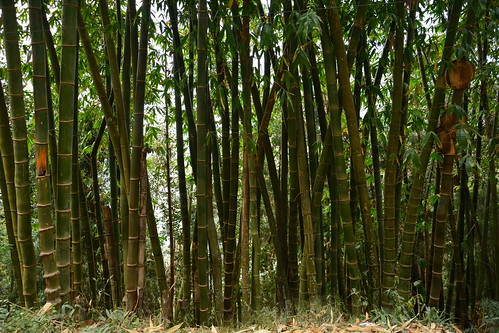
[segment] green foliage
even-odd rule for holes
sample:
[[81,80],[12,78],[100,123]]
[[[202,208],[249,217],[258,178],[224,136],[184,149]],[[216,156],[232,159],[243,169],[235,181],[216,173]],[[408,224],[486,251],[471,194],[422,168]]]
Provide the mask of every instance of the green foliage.
[[101,333],[122,332],[129,332],[129,330],[137,327],[142,326],[138,317],[133,314],[122,309],[118,309],[112,311],[106,309],[106,317],[99,318],[99,322],[92,325],[86,327],[81,330],[84,332],[97,332]]
[[296,23],[297,25],[296,34],[300,42],[304,44],[308,41],[312,33],[316,32],[320,34],[321,30],[321,20],[317,14],[314,11],[310,10],[300,15],[299,15]]
[[421,168],[421,164],[419,159],[419,155],[418,152],[413,149],[409,149],[405,152],[404,156],[404,160],[408,162],[406,163],[411,163],[417,168]]
[[[410,298],[406,302],[397,292],[389,291],[394,305],[390,312],[385,311],[381,309],[375,309],[372,313],[371,321],[386,323],[389,327],[393,324],[398,324],[406,327],[410,322],[417,321],[423,325],[431,327],[434,326],[438,326],[449,327],[450,321],[448,315],[433,308],[426,307],[423,297],[419,294]],[[416,287],[420,284],[417,280]]]
[[41,315],[27,309],[18,307],[17,305],[4,301],[0,301],[0,331],[5,332],[45,332],[49,333],[54,332],[60,332],[66,329],[70,329],[74,326],[69,321],[67,322],[59,320],[57,316],[45,315]]
[[499,302],[488,299],[483,299],[479,304],[477,313],[479,317],[477,325],[474,330],[478,329],[479,332],[495,332],[499,330]]
[[425,310],[422,313],[422,322],[428,325],[435,323],[438,325],[449,325],[450,321],[450,319],[447,314],[438,310],[434,308],[429,308],[425,306],[423,309]]
[[0,284],[0,300],[3,301],[7,297],[10,301],[15,295],[15,291],[12,287],[13,281],[13,277],[10,271],[11,267],[10,246],[7,239],[7,234],[4,221],[4,213],[3,206],[0,210],[0,271],[0,281],[3,281]]
[[105,315],[97,313],[94,314],[93,319],[81,321],[78,316],[78,311],[70,307],[66,314],[61,317],[55,310],[46,314],[34,312],[18,306],[6,301],[0,301],[0,331],[5,332],[46,332],[46,333],[67,331],[70,332],[76,331],[81,332],[110,333],[121,332],[125,333],[138,327],[146,327],[151,325],[156,319],[151,319],[146,323],[135,315],[122,309],[110,310],[106,310]]
[[263,50],[268,50],[274,47],[274,46],[278,41],[273,29],[272,25],[267,22],[265,22],[260,25],[260,44]]

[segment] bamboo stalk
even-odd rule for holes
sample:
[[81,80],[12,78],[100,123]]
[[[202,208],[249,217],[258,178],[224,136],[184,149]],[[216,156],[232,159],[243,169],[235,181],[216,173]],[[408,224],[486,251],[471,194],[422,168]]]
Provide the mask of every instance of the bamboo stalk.
[[17,234],[17,218],[16,195],[14,180],[14,176],[15,168],[12,136],[9,121],[9,117],[3,88],[0,80],[0,138],[1,170],[0,175],[3,175],[6,188],[1,188],[3,205],[5,210],[8,235],[10,237],[9,229],[12,228],[12,238],[8,238],[11,249],[11,256],[19,304],[25,304],[23,290],[21,268],[22,259]]
[[322,36],[321,41],[324,54],[324,58],[330,60],[325,62],[328,98],[328,111],[331,115],[331,127],[333,140],[334,166],[334,170],[336,177],[336,190],[335,197],[338,201],[338,207],[340,212],[344,235],[345,243],[345,251],[349,285],[352,292],[350,299],[354,313],[360,313],[360,274],[355,244],[355,237],[353,228],[351,212],[349,204],[347,176],[346,171],[346,164],[343,147],[341,124],[341,114],[338,102],[338,94],[336,70],[336,64],[334,60],[333,49],[329,35],[325,33]]
[[[14,180],[16,196],[17,224],[17,234],[21,256],[23,280],[23,291],[26,307],[30,308],[34,306],[37,300],[36,289],[36,257],[32,238],[30,193],[29,184],[29,160],[27,140],[26,112],[24,103],[18,31],[16,9],[13,0],[2,1],[2,13],[5,38],[5,54],[7,62],[8,82],[8,88],[10,104],[13,139],[13,151],[15,164],[14,171]],[[3,153],[8,154],[8,150]]]
[[[366,256],[369,272],[368,276],[370,285],[372,285],[372,298],[376,300],[379,288],[379,265],[377,248],[375,243],[374,232],[371,213],[371,203],[367,189],[362,150],[358,125],[350,83],[345,47],[341,33],[340,19],[337,7],[332,6],[334,2],[330,1],[331,8],[329,18],[331,39],[334,46],[334,51],[338,64],[338,74],[339,86],[346,117],[349,136],[352,165],[355,182],[358,188],[360,205],[366,246],[365,245]],[[335,154],[339,153],[335,151]]]
[[[416,224],[418,217],[418,211],[421,201],[426,170],[428,166],[433,145],[434,139],[431,134],[423,146],[419,157],[421,168],[417,167],[414,171],[414,180],[411,189],[408,202],[402,238],[402,248],[399,263],[400,268],[399,273],[399,285],[398,289],[403,298],[407,300],[411,294],[411,285],[412,259],[414,252],[414,245],[416,238]],[[436,83],[428,122],[427,133],[435,132],[438,125],[438,118],[445,99],[445,92],[446,86],[444,72],[453,50],[461,9],[463,2],[458,0],[453,2],[452,6],[449,13],[448,24],[442,56],[442,60],[439,65],[438,76]]]
[[142,154],[144,123],[145,91],[145,86],[147,59],[147,49],[149,41],[150,1],[143,2],[143,9],[141,21],[140,44],[137,65],[137,74],[135,86],[134,107],[133,141],[129,184],[128,203],[129,213],[126,267],[126,306],[129,311],[136,311],[141,305],[141,287],[138,273],[143,255],[140,246],[141,231],[145,226],[140,220],[139,210],[140,190],[140,163]]
[[395,56],[393,78],[392,107],[390,127],[388,137],[387,158],[386,162],[384,199],[383,250],[382,289],[382,294],[381,303],[384,308],[391,310],[393,306],[393,298],[391,293],[395,288],[395,282],[397,267],[397,253],[396,244],[397,232],[396,227],[398,223],[396,219],[396,187],[398,182],[397,177],[400,163],[399,158],[399,151],[401,144],[400,135],[402,119],[403,97],[403,63],[404,41],[405,37],[403,24],[405,17],[405,7],[403,3],[397,3],[396,6],[397,19],[395,37]]
[[209,187],[206,166],[208,158],[208,152],[206,138],[208,126],[208,92],[207,33],[208,24],[207,5],[206,0],[199,0],[198,5],[198,24],[197,61],[198,82],[197,91],[198,100],[197,113],[197,191],[197,223],[198,239],[197,266],[199,274],[199,324],[205,324],[208,320],[209,305],[208,290],[208,266],[207,257],[208,253],[207,248],[208,202],[209,195],[208,191]]

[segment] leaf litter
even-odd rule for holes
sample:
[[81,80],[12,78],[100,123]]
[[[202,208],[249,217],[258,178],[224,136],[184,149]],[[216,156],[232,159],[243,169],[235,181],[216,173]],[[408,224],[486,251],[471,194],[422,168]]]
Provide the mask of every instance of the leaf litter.
[[144,329],[135,332],[153,332],[151,331],[166,333],[184,332],[193,333],[226,333],[230,332],[237,333],[352,333],[356,332],[363,333],[375,332],[390,333],[463,333],[460,329],[452,324],[444,326],[436,323],[424,324],[415,320],[409,320],[404,323],[391,325],[389,321],[386,323],[376,323],[366,320],[362,321],[358,319],[353,323],[344,321],[339,318],[335,322],[324,323],[320,324],[312,323],[303,323],[293,320],[289,322],[274,324],[268,327],[255,326],[251,326],[241,329],[235,329],[231,330],[225,327],[219,328],[213,326],[210,328],[182,328],[178,325],[170,328],[166,328],[156,327],[157,330]]

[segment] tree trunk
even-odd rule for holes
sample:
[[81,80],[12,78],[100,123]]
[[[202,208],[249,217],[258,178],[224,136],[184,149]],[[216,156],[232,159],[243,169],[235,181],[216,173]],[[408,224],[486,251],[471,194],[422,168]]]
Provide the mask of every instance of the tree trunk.
[[419,156],[420,166],[415,166],[413,181],[408,201],[403,233],[402,240],[402,248],[399,263],[400,267],[399,278],[399,292],[405,300],[409,299],[411,295],[411,282],[412,260],[414,252],[414,247],[416,231],[416,224],[418,217],[418,212],[422,196],[426,170],[428,166],[433,145],[434,139],[431,133],[436,131],[438,123],[438,118],[443,105],[445,98],[446,83],[444,74],[447,67],[447,63],[451,56],[455,40],[461,9],[463,2],[458,0],[452,4],[449,15],[444,47],[438,71],[438,77],[435,85],[435,89],[430,112],[427,130],[427,138],[424,143]]
[[[14,277],[16,288],[18,300],[20,304],[24,304],[24,297],[22,287],[22,278],[21,271],[20,260],[15,238],[12,217],[12,213],[10,209],[9,201],[8,186],[6,180],[3,163],[0,163],[0,190],[2,195],[2,199],[3,207],[5,214],[5,220],[10,251],[11,260],[12,268],[14,272]],[[59,284],[57,282],[56,286],[57,290],[59,288]],[[44,240],[40,235],[41,239],[41,245]],[[55,267],[55,271],[58,269]],[[53,247],[53,241],[52,244],[52,249]],[[54,262],[54,267],[55,265],[55,260]]]
[[[71,234],[72,274],[71,285],[72,295],[71,299],[76,303],[81,303],[80,299],[83,295],[84,288],[83,283],[83,269],[82,246],[82,242],[80,222],[80,216],[79,203],[80,195],[78,178],[79,180],[79,153],[78,110],[78,72],[74,88],[75,89],[74,110],[73,120],[75,124],[72,130],[73,141],[72,142],[72,150],[71,189],[71,196],[70,200],[71,214]],[[77,54],[77,63],[79,57]]]
[[207,237],[209,186],[209,179],[207,173],[207,163],[209,150],[207,148],[208,107],[208,87],[207,38],[208,17],[206,0],[199,0],[198,15],[198,43],[197,47],[198,81],[197,94],[198,98],[197,113],[197,215],[198,242],[197,261],[197,266],[199,274],[199,324],[206,324],[209,316],[209,306],[207,270],[208,266],[207,255]]
[[[340,20],[337,7],[332,6],[330,13],[330,31],[336,57],[338,64],[338,77],[340,85],[340,91],[347,120],[348,133],[349,133],[352,166],[354,177],[358,190],[364,232],[366,257],[369,269],[368,278],[368,282],[371,287],[372,293],[371,298],[374,300],[378,298],[379,288],[379,265],[377,248],[375,243],[374,232],[371,213],[371,203],[367,188],[363,157],[357,118],[350,83],[345,47],[342,37],[341,32]],[[333,5],[332,0],[329,5]]]
[[241,75],[243,83],[242,86],[243,112],[244,144],[244,150],[248,160],[249,192],[245,194],[249,196],[249,222],[253,254],[252,257],[251,275],[252,279],[251,302],[251,309],[259,312],[261,305],[260,260],[261,245],[257,215],[257,193],[256,162],[256,149],[252,131],[251,92],[251,68],[249,24],[249,15],[244,15],[244,13],[249,13],[249,8],[250,4],[249,0],[243,0],[243,17],[241,33]]
[[431,307],[439,308],[440,296],[442,288],[442,269],[444,253],[444,248],[446,224],[452,195],[452,172],[455,155],[445,154],[443,162],[440,193],[440,197],[437,210],[437,215],[434,233],[434,248],[432,264],[432,269],[431,286],[428,304]]
[[178,20],[177,6],[176,1],[168,0],[167,2],[171,23],[171,27],[173,36],[174,54],[174,62],[178,65],[175,65],[174,75],[178,75],[178,90],[183,92],[185,110],[188,122],[189,144],[188,146],[191,158],[191,166],[193,170],[193,174],[195,179],[197,178],[197,139],[196,124],[195,124],[191,89],[193,88],[186,76],[186,72],[184,59],[180,37],[178,26],[179,21]]
[[348,191],[348,187],[346,169],[346,164],[343,147],[341,124],[341,113],[338,102],[338,93],[336,71],[336,65],[333,53],[333,46],[329,37],[326,33],[322,35],[321,41],[326,62],[325,67],[327,83],[328,101],[328,111],[331,115],[331,125],[333,140],[334,163],[337,182],[337,195],[343,228],[345,244],[346,261],[351,292],[351,302],[354,314],[361,312],[360,295],[360,273],[355,246],[355,236],[353,228]]
[[231,132],[232,149],[231,153],[229,207],[229,213],[224,238],[225,244],[224,263],[224,267],[225,275],[224,280],[225,284],[224,289],[224,323],[231,322],[234,318],[234,294],[236,282],[235,260],[236,242],[236,228],[238,199],[239,179],[239,140],[239,118],[241,106],[239,102],[238,85],[238,59],[237,54],[233,56],[232,63],[231,93],[232,105]]
[[[140,171],[143,142],[144,120],[145,89],[145,85],[147,58],[147,50],[149,39],[150,1],[144,1],[141,20],[140,43],[137,64],[137,75],[135,84],[134,105],[133,142],[130,173],[128,202],[129,206],[128,241],[126,284],[126,290],[127,294],[126,305],[128,311],[136,310],[141,305],[139,279],[138,272],[140,261],[143,256],[140,249],[140,242],[141,232],[145,227],[145,223],[141,223],[139,213],[140,187]],[[113,83],[113,88],[117,87]],[[145,235],[141,237],[145,239]]]
[[[59,272],[55,261],[54,236],[54,227],[52,223],[52,205],[50,201],[51,188],[50,187],[50,170],[48,166],[49,136],[49,116],[48,111],[47,72],[45,44],[43,39],[42,24],[42,2],[38,0],[30,0],[29,16],[33,57],[33,88],[35,107],[35,130],[36,142],[35,153],[37,162],[36,177],[36,189],[39,231],[40,239],[40,256],[42,260],[45,282],[45,293],[48,303],[59,304],[61,301],[59,293],[60,289],[59,282]],[[15,241],[12,250],[16,249]]]
[[397,17],[395,39],[395,48],[393,78],[392,107],[390,129],[389,129],[385,176],[384,208],[383,241],[383,263],[382,286],[382,299],[381,304],[386,310],[391,310],[393,306],[393,298],[391,293],[395,288],[395,275],[397,270],[396,227],[398,223],[396,220],[396,188],[398,181],[397,176],[400,163],[399,159],[400,139],[400,129],[402,116],[403,92],[403,63],[404,41],[405,37],[404,32],[405,7],[403,3],[396,3],[396,9]]
[[112,294],[111,294],[114,307],[116,307],[120,303],[119,299],[119,272],[119,265],[118,260],[115,249],[116,245],[113,235],[114,232],[111,209],[107,206],[102,206],[103,219],[105,239],[106,241],[105,246],[105,250],[108,261],[110,278],[111,290]]
[[[18,28],[14,1],[7,0],[2,3],[3,24],[4,28],[5,55],[7,62],[8,81],[13,139],[13,149],[15,164],[15,182],[17,221],[17,233],[21,256],[23,280],[23,291],[26,307],[30,308],[34,306],[37,300],[36,289],[36,257],[32,238],[31,221],[31,211],[29,181],[29,162],[27,138],[26,113],[25,109],[20,57]],[[69,247],[67,252],[69,265]]]
[[36,160],[37,205],[40,241],[40,253],[44,270],[45,286],[45,294],[47,298],[47,303],[58,305],[61,301],[60,297],[59,274],[54,255],[55,251],[54,246],[54,227],[52,221],[51,188],[50,183],[51,175],[48,166],[49,126],[48,101],[47,84],[48,80],[47,73],[45,44],[43,40],[42,23],[42,2],[38,0],[31,0],[29,11],[33,58],[33,86],[35,109],[35,126],[36,146],[35,150]]
[[[179,193],[181,218],[182,222],[182,276],[181,291],[179,296],[178,317],[182,318],[188,314],[191,295],[191,262],[190,258],[191,236],[190,218],[189,214],[187,198],[187,191],[184,152],[183,125],[182,103],[181,98],[181,91],[184,91],[184,99],[186,107],[191,107],[190,114],[192,114],[191,98],[188,93],[189,89],[186,84],[186,80],[183,79],[185,74],[185,68],[178,30],[177,8],[175,2],[167,1],[172,25],[174,51],[173,56],[174,79],[176,84],[174,85],[175,105],[176,133],[176,143]],[[192,154],[192,149],[193,145],[189,145]],[[195,155],[191,154],[193,161]],[[190,142],[195,141],[191,139]]]

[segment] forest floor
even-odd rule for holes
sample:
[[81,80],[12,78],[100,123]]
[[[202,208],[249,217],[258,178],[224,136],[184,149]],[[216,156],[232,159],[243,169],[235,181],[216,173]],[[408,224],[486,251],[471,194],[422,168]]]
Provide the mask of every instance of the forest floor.
[[180,323],[172,327],[164,324],[160,315],[143,316],[139,317],[122,309],[108,310],[103,313],[95,310],[85,313],[83,319],[77,309],[70,309],[62,318],[60,313],[54,313],[50,314],[32,311],[10,304],[2,303],[0,307],[0,332],[18,332],[22,333],[39,332],[54,332],[73,333],[88,332],[137,333],[141,332],[174,333],[326,333],[376,332],[403,333],[480,333],[499,332],[499,317],[495,311],[479,315],[478,323],[467,330],[463,330],[443,315],[433,312],[423,312],[417,317],[410,317],[400,309],[396,309],[391,314],[381,311],[377,311],[357,317],[350,317],[339,309],[325,306],[317,308],[302,309],[296,314],[286,314],[280,313],[275,310],[264,309],[252,315],[250,322],[242,323],[235,327],[214,326],[208,327],[193,327]]
[[[404,320],[404,316],[387,315],[381,312],[377,313],[375,317],[371,317],[367,314],[359,318],[347,318],[339,312],[323,308],[318,311],[311,310],[292,316],[277,316],[267,313],[263,310],[263,314],[254,316],[252,324],[247,325],[241,324],[237,327],[185,327],[182,323],[172,327],[167,327],[161,324],[155,324],[153,319],[141,320],[142,325],[132,327],[122,324],[123,332],[133,333],[144,332],[173,333],[179,332],[190,333],[328,333],[375,332],[398,333],[459,333],[464,332],[456,325],[439,317],[421,319],[413,318]],[[81,332],[94,332],[105,326],[105,322],[99,322],[81,328]],[[489,332],[481,330],[473,330],[473,332]]]
[[459,328],[452,324],[446,325],[440,325],[433,323],[427,326],[417,322],[410,322],[400,325],[380,324],[372,323],[368,321],[356,323],[343,322],[334,324],[328,323],[310,325],[294,322],[274,325],[274,327],[261,327],[252,326],[245,329],[235,330],[229,330],[225,328],[217,328],[213,326],[211,329],[205,328],[184,328],[174,327],[167,329],[160,327],[149,327],[142,329],[129,330],[129,332],[155,332],[172,333],[176,332],[203,333],[222,333],[226,332],[243,333],[325,333],[330,332],[341,333],[364,332],[411,333],[459,333],[463,332]]

